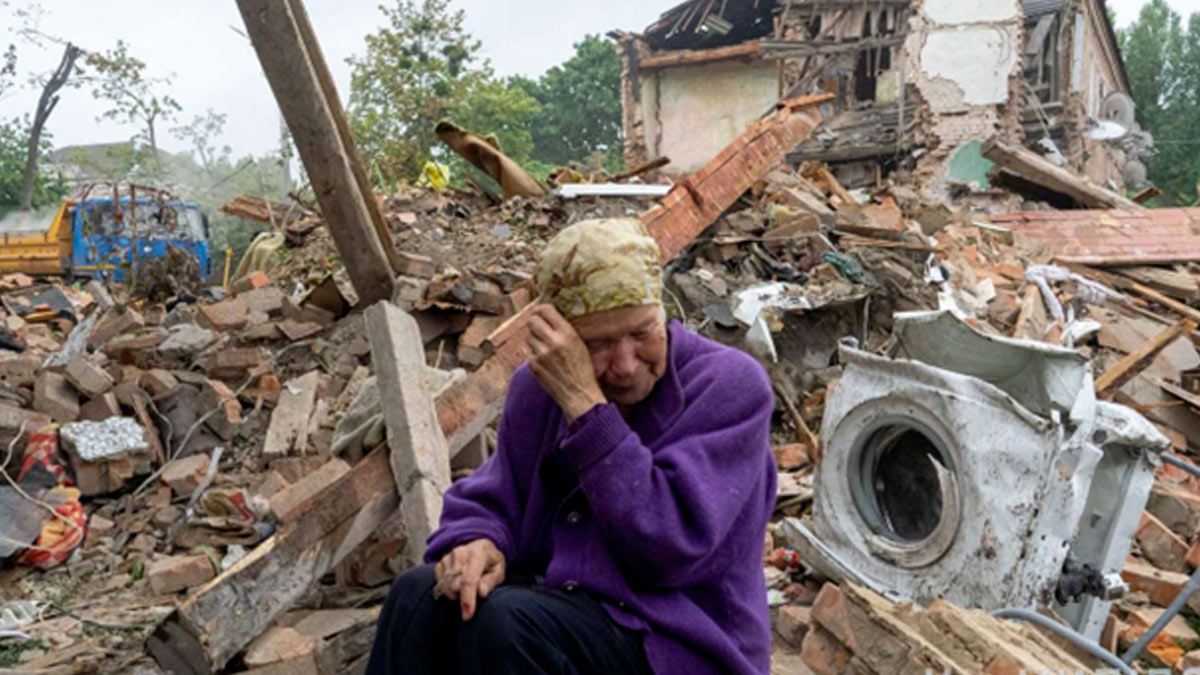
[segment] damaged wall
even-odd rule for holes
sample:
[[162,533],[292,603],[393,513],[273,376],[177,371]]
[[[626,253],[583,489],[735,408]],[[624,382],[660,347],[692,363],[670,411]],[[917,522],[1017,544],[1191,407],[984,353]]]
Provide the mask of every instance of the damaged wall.
[[645,148],[648,157],[666,156],[671,159],[670,169],[679,172],[691,172],[701,167],[730,143],[752,122],[771,109],[778,100],[777,65],[768,62],[748,63],[732,61],[658,70],[642,78],[641,102]]
[[1121,57],[1109,35],[1103,8],[1099,6],[1098,0],[1076,0],[1072,19],[1064,28],[1070,49],[1064,49],[1064,54],[1070,58],[1069,67],[1065,69],[1070,94],[1067,98],[1066,122],[1068,130],[1062,150],[1072,167],[1088,176],[1095,183],[1101,185],[1111,184],[1119,190],[1123,188],[1122,168],[1126,161],[1125,153],[1105,142],[1085,139],[1082,134],[1086,127],[1088,119],[1102,119],[1102,105],[1106,97],[1117,91],[1129,92],[1121,66]]
[[932,151],[919,160],[917,171],[930,194],[945,192],[949,181],[949,163],[959,151],[972,152],[970,143],[999,133],[1011,139],[1017,132],[1016,105],[1021,74],[1020,54],[1024,28],[1023,11],[1019,0],[967,3],[950,0],[929,0],[911,18],[905,53],[907,71],[915,75],[909,80],[927,107],[922,131]]

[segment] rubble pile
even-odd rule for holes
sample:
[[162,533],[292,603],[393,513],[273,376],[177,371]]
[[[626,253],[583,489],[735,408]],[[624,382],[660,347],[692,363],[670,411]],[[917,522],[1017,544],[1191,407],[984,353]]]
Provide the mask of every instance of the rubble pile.
[[[362,503],[345,504],[337,517],[309,518],[348,493],[365,502],[380,480],[395,503],[391,472],[376,470],[387,433],[366,323],[326,229],[315,212],[257,205],[247,197],[235,209],[286,225],[289,244],[267,270],[251,270],[221,293],[153,282],[136,293],[94,282],[80,287],[10,275],[0,279],[5,310],[0,363],[0,442],[7,450],[0,506],[15,516],[2,523],[2,628],[30,635],[14,658],[30,669],[73,663],[107,672],[150,665],[145,638],[169,616],[198,617],[227,606],[218,574],[245,571],[245,581],[294,573],[300,598],[251,598],[260,604],[278,601],[263,625],[247,625],[248,648],[212,641],[213,660],[237,669],[278,668],[324,673],[360,668],[387,583],[402,568],[406,533],[392,520],[365,536],[328,571],[312,562]],[[773,437],[779,473],[778,516],[802,516],[811,511],[825,402],[843,373],[838,349],[848,344],[879,355],[892,351],[895,312],[947,309],[982,333],[1069,347],[1092,359],[1099,397],[1135,406],[1168,436],[1181,459],[1199,439],[1196,334],[1197,277],[1189,266],[1122,266],[1103,260],[1057,265],[1062,253],[1006,217],[926,201],[905,185],[878,182],[872,189],[848,190],[820,163],[771,169],[667,266],[668,311],[697,331],[753,354],[770,372],[779,404]],[[561,226],[587,218],[643,215],[650,203],[636,198],[517,197],[495,206],[484,195],[410,188],[383,201],[383,211],[404,266],[394,302],[414,317],[428,366],[424,384],[431,397],[452,390],[493,356],[508,321],[534,300],[529,282],[539,249]],[[838,672],[848,662],[863,672],[890,672],[897,663],[963,672],[1025,667],[1075,669],[1076,658],[1034,630],[937,603],[923,614],[851,586],[824,586],[783,527],[771,526],[763,556],[779,641],[779,661],[800,657],[814,672]],[[1114,607],[1104,644],[1113,651],[1132,643],[1172,599],[1200,561],[1200,481],[1175,467],[1161,467],[1124,576],[1132,591]],[[1178,618],[1144,656],[1175,668],[1196,658],[1200,637]],[[452,466],[460,477],[486,458],[492,431],[472,428]],[[834,605],[872,620],[838,618]],[[876,644],[908,645],[898,652],[872,648]],[[950,634],[971,648],[952,652]]]

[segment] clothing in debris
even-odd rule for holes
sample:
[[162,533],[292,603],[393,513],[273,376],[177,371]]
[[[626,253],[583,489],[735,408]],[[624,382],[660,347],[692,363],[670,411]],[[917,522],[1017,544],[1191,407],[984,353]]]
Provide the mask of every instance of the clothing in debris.
[[537,282],[540,297],[554,304],[560,313],[568,320],[603,311],[624,307],[662,304],[662,274],[659,245],[647,233],[641,221],[627,218],[582,221],[564,229],[547,244],[538,269]]
[[642,648],[640,634],[614,625],[598,602],[586,593],[547,588],[533,584],[531,579],[515,579],[512,575],[479,606],[477,615],[463,623],[458,601],[435,598],[433,590],[436,583],[433,565],[422,565],[396,580],[380,615],[379,627],[366,675],[392,675],[400,673],[419,673],[427,675],[462,675],[466,674],[513,675],[615,673],[626,675],[647,675],[651,672]]
[[770,625],[761,555],[763,534],[775,500],[776,471],[768,438],[773,399],[766,372],[746,354],[703,338],[672,321],[668,369],[648,397],[623,418],[614,404],[597,406],[571,424],[525,366],[514,375],[500,423],[497,453],[470,477],[455,484],[446,494],[441,526],[430,538],[425,560],[436,562],[457,546],[482,538],[490,539],[506,557],[509,574],[544,575],[548,587],[588,593],[597,598],[617,625],[643,633],[647,657],[656,674],[765,673],[770,669]]

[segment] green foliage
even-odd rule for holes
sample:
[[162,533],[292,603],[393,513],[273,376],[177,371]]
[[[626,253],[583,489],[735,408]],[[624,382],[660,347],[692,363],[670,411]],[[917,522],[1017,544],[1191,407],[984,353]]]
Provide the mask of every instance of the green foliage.
[[0,668],[13,668],[18,667],[23,663],[22,654],[30,651],[49,652],[51,648],[42,639],[34,639],[9,641],[0,646]]
[[620,166],[622,124],[620,94],[621,61],[612,43],[596,35],[590,35],[575,45],[575,53],[562,65],[551,68],[537,80],[520,77],[511,78],[512,85],[522,89],[535,98],[542,108],[542,114],[534,120],[531,129],[535,146],[534,159],[553,165],[564,165],[573,161],[583,161],[597,153],[603,155],[610,171]]
[[[4,121],[0,119],[0,216],[19,207],[23,173],[26,160],[30,125],[28,118]],[[60,176],[49,174],[43,171],[35,177],[34,202],[35,208],[53,205],[65,194],[65,186]],[[49,151],[50,145],[49,134],[44,133],[41,139],[41,150],[43,154]]]
[[146,75],[146,63],[128,54],[126,43],[118,39],[116,47],[106,52],[93,52],[88,54],[86,63],[93,71],[89,78],[95,87],[93,94],[99,99],[107,100],[111,107],[98,116],[97,120],[106,119],[142,126],[137,138],[147,143],[155,154],[156,167],[159,160],[156,123],[170,121],[182,108],[174,98],[162,91],[171,84],[171,78],[151,78]]
[[190,123],[173,128],[171,132],[176,138],[189,144],[190,148],[206,171],[212,172],[220,162],[228,163],[233,150],[228,145],[216,147],[216,139],[222,135],[227,119],[227,115],[217,113],[210,108],[204,115],[195,115]]
[[1171,204],[1191,204],[1197,201],[1200,176],[1200,95],[1200,13],[1193,14],[1185,26],[1180,16],[1170,8],[1164,0],[1152,0],[1143,6],[1137,20],[1118,35],[1126,63],[1141,125],[1155,137],[1158,153],[1148,164],[1151,180],[1165,192],[1164,201]]
[[370,174],[382,185],[416,178],[428,160],[451,164],[458,176],[466,166],[438,141],[432,129],[445,118],[472,132],[496,137],[503,151],[537,177],[544,178],[553,167],[573,161],[590,162],[595,154],[611,169],[620,165],[621,118],[619,92],[620,60],[612,45],[593,35],[579,43],[572,58],[537,79],[496,77],[488,62],[479,58],[480,44],[464,29],[462,12],[449,9],[449,0],[397,0],[393,6],[381,8],[387,23],[368,38],[365,55],[348,59],[352,69],[350,119]]

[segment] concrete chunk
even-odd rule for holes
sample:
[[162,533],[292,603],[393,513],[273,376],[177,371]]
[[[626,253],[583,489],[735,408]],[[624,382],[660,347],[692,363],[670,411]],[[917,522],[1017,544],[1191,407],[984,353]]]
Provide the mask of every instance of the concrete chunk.
[[285,383],[271,419],[263,445],[263,454],[267,459],[284,457],[290,454],[304,454],[307,443],[309,420],[312,415],[315,404],[316,389],[319,383],[319,372],[313,371]]

